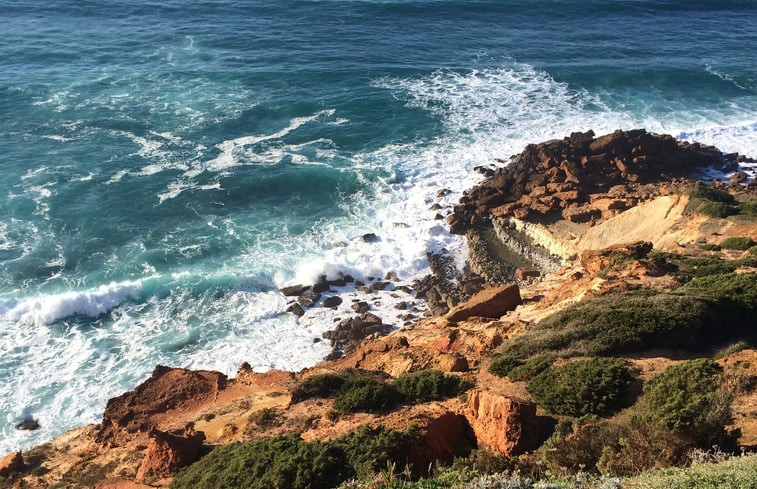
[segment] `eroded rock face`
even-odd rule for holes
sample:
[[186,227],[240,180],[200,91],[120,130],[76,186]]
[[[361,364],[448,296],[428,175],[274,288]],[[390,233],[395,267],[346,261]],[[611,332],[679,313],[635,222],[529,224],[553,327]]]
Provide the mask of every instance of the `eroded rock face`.
[[0,477],[7,477],[15,473],[19,472],[23,470],[25,466],[23,457],[21,452],[14,452],[3,457],[0,461]]
[[204,433],[200,432],[196,433],[192,432],[179,434],[175,434],[153,429],[149,433],[149,440],[144,459],[136,474],[136,481],[142,482],[148,477],[165,477],[173,474],[180,468],[184,467],[198,460],[202,454],[203,442],[205,438]]
[[411,444],[409,451],[409,461],[412,465],[412,470],[415,476],[427,476],[429,466],[439,461],[445,464],[450,464],[457,457],[467,456],[471,451],[477,447],[476,437],[466,417],[452,412],[448,412],[433,420],[423,429],[423,434]]
[[563,139],[528,145],[521,154],[514,156],[508,166],[497,170],[478,186],[465,193],[448,219],[451,232],[462,234],[468,229],[488,222],[490,215],[514,217],[523,220],[553,215],[575,222],[590,222],[606,214],[617,213],[634,204],[624,194],[586,206],[595,199],[594,194],[608,194],[611,189],[667,181],[673,178],[686,177],[707,166],[721,167],[730,163],[737,155],[724,155],[716,148],[695,143],[680,142],[668,135],[656,135],[640,130],[621,131],[595,138],[593,132],[575,133]]
[[158,365],[154,370],[150,378],[141,384],[136,389],[109,400],[104,411],[102,423],[96,438],[98,442],[110,445],[117,445],[132,438],[135,434],[148,432],[157,425],[153,415],[168,413],[175,409],[188,408],[213,399],[226,384],[228,378],[219,372],[207,371],[195,371]]
[[536,418],[536,405],[532,402],[513,398],[487,391],[473,390],[468,392],[468,399],[464,413],[472,428],[479,443],[486,445],[492,451],[510,457],[536,448],[538,443],[538,430]]
[[478,293],[466,302],[456,307],[448,314],[447,318],[451,321],[462,321],[474,316],[489,318],[499,318],[507,312],[512,310],[522,303],[518,286],[514,284],[510,284],[499,287],[485,289]]

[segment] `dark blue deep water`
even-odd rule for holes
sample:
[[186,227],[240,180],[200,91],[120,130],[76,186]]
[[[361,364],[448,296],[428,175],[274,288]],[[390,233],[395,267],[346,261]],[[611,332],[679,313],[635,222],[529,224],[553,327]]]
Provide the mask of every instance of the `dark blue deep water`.
[[[441,187],[454,191],[441,201],[448,205],[477,180],[472,168],[518,152],[526,144],[591,129],[598,133],[641,127],[757,157],[757,3],[753,1],[644,0],[400,1],[354,0],[310,1],[0,1],[0,453],[30,446],[76,426],[97,420],[107,398],[136,385],[157,363],[234,372],[244,360],[256,367],[297,369],[316,363],[329,349],[314,341],[340,313],[315,308],[300,320],[285,312],[287,301],[276,288],[342,272],[362,278],[395,270],[405,282],[425,273],[427,251],[462,249],[429,208]],[[37,432],[18,432],[12,426],[28,416],[41,421]],[[399,324],[387,295],[380,311],[387,322]],[[368,231],[381,237],[377,244],[355,239]]]

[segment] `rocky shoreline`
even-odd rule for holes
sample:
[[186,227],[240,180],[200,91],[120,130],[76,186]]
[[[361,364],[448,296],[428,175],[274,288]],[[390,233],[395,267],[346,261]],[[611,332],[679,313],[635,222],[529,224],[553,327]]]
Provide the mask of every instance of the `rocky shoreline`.
[[[329,340],[332,351],[321,364],[296,374],[281,372],[255,373],[246,363],[232,380],[219,373],[157,366],[150,378],[135,389],[109,401],[100,424],[75,430],[23,454],[11,454],[0,462],[0,476],[14,487],[71,487],[128,488],[167,487],[178,470],[195,462],[213,447],[297,432],[302,440],[336,440],[365,426],[421,430],[412,443],[415,468],[465,455],[479,446],[505,458],[536,451],[552,433],[555,422],[533,398],[525,382],[501,378],[488,370],[494,353],[565,309],[586,299],[629,290],[672,290],[691,278],[648,258],[652,250],[705,259],[717,243],[731,237],[757,240],[757,228],[751,219],[708,217],[701,209],[702,195],[727,195],[733,212],[748,215],[757,200],[757,183],[750,158],[636,129],[596,137],[592,131],[528,146],[503,169],[479,169],[486,179],[464,194],[447,219],[451,231],[466,236],[470,256],[461,271],[449,255],[429,255],[430,275],[407,285],[392,271],[363,283],[348,275],[281,289],[290,300],[289,312],[300,317],[310,307],[341,308],[333,328],[315,341]],[[437,398],[430,402],[399,404],[391,408],[336,415],[332,397],[299,399],[295,394],[307,379],[321,375],[342,375],[340,382],[370,372],[376,382],[390,384],[406,373],[439,370],[469,386],[464,395]],[[752,426],[756,396],[748,391],[733,397],[740,410],[743,446],[757,445],[757,426]],[[372,311],[371,295],[381,292],[395,293],[404,328],[386,323]],[[648,355],[623,357],[642,380],[678,359]],[[696,176],[712,168],[733,173],[729,181],[714,181],[703,191]],[[742,260],[739,273],[754,274],[755,267],[746,251],[722,251],[722,259]],[[352,298],[347,305],[336,291],[350,286],[369,299]],[[642,232],[644,244],[625,246]],[[746,348],[740,355],[757,359],[757,351]],[[364,235],[363,240],[379,239],[374,235]]]

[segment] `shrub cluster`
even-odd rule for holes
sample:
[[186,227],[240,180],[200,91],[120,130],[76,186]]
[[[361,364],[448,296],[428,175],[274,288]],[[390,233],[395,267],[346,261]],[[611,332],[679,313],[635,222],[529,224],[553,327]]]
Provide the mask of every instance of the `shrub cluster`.
[[623,361],[609,358],[594,358],[572,362],[558,367],[550,367],[537,375],[529,382],[527,389],[537,403],[552,414],[578,416],[607,414],[621,407],[624,402],[632,380],[631,374]]
[[211,487],[217,489],[263,489],[276,488],[299,489],[330,489],[365,470],[377,470],[389,462],[404,466],[410,444],[420,433],[414,428],[401,432],[380,427],[376,428],[363,427],[359,431],[329,442],[305,442],[296,435],[279,436],[260,439],[245,443],[234,443],[218,447],[197,462],[178,474],[171,485],[172,489],[202,489]]
[[749,342],[756,340],[757,333],[752,326],[757,309],[757,273],[733,273],[736,266],[752,265],[754,258],[729,261],[709,258],[698,260],[687,260],[685,266],[697,271],[698,276],[673,292],[637,291],[610,294],[585,300],[552,315],[539,322],[535,328],[507,343],[490,364],[490,372],[502,376],[511,376],[523,365],[529,365],[529,369],[543,361],[550,362],[556,357],[603,356],[637,352],[656,347],[670,347],[696,352],[741,340]]
[[691,440],[696,446],[708,448],[714,445],[722,445],[729,440],[724,426],[731,421],[730,398],[718,389],[717,376],[722,368],[710,359],[697,359],[671,366],[648,381],[644,387],[644,397],[649,419],[652,423],[672,431]]
[[317,397],[334,399],[334,413],[357,412],[376,412],[390,409],[400,403],[417,404],[457,396],[469,387],[457,377],[447,375],[437,370],[425,370],[403,374],[392,383],[388,384],[366,372],[350,372],[343,374],[323,374],[310,377],[304,380],[293,389],[292,402],[299,402],[309,398]]
[[412,372],[404,374],[398,377],[393,383],[394,388],[401,394],[405,402],[416,404],[428,402],[456,396],[462,392],[467,386],[458,377],[445,375],[440,370],[421,370],[423,371]]
[[721,218],[737,215],[750,219],[757,216],[757,201],[752,200],[747,202],[737,203],[734,197],[729,192],[722,190],[713,188],[699,182],[691,193],[691,197],[703,200],[695,210],[710,217]]
[[747,250],[753,246],[757,245],[757,242],[748,237],[730,237],[722,241],[719,246],[723,249],[740,250]]
[[394,387],[383,382],[369,377],[358,377],[346,380],[339,390],[338,390],[334,399],[333,409],[336,413],[357,412],[374,412],[387,410],[397,404],[400,400],[400,396]]
[[690,194],[691,197],[729,204],[734,203],[735,201],[734,197],[727,191],[711,187],[700,182],[697,182],[694,188]]

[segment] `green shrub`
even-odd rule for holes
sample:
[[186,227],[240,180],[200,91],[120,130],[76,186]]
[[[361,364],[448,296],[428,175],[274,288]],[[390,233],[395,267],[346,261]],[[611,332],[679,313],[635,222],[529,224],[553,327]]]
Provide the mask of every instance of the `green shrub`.
[[624,401],[632,380],[631,373],[621,360],[606,358],[594,358],[592,359],[575,361],[558,367],[550,367],[532,379],[526,388],[537,403],[551,413],[572,416],[597,415],[606,414],[621,407]]
[[390,463],[402,469],[407,460],[411,442],[419,436],[419,431],[414,427],[402,432],[381,427],[373,428],[363,426],[358,431],[328,442],[305,442],[296,435],[292,435],[264,438],[245,443],[233,443],[216,448],[197,462],[179,473],[170,486],[173,489],[236,489],[240,488],[253,489],[285,488],[290,489],[331,489],[349,478],[365,472],[378,470]]
[[732,237],[723,240],[720,244],[720,247],[724,249],[739,250],[747,250],[753,246],[757,244],[755,241],[748,237]]
[[718,245],[710,243],[703,243],[699,246],[701,250],[710,251],[720,251],[721,247]]
[[401,394],[406,402],[415,403],[422,403],[457,396],[464,390],[464,385],[458,377],[444,375],[441,371],[435,370],[423,370],[404,374],[398,377],[393,383],[394,388]]
[[334,401],[333,408],[336,413],[357,412],[374,412],[386,410],[394,406],[399,402],[400,398],[399,394],[393,386],[388,385],[381,381],[368,377],[359,377],[346,380],[337,393]]
[[504,355],[496,355],[493,359],[489,367],[489,371],[494,374],[501,377],[508,376],[511,370],[523,364],[523,362],[510,356]]
[[295,435],[259,439],[248,443],[233,443],[216,448],[209,454],[177,475],[171,485],[172,489],[206,488],[223,489],[237,489],[243,487],[247,489],[289,488],[294,489],[330,489],[355,474],[352,468],[345,464],[345,456],[341,449],[330,444],[318,442],[307,443]]
[[332,444],[343,451],[347,463],[359,475],[369,474],[387,467],[387,462],[393,462],[402,470],[407,462],[411,442],[421,434],[418,428],[413,426],[404,431],[397,431],[380,426],[375,428],[365,425],[354,432],[333,441]]
[[708,448],[715,444],[721,445],[729,440],[724,427],[731,421],[730,399],[718,389],[717,376],[721,369],[716,363],[708,359],[697,359],[670,366],[664,372],[653,377],[644,384],[644,398],[649,418],[652,423],[689,438],[698,446]]
[[742,203],[737,206],[738,211],[740,216],[753,217],[757,217],[757,200],[751,201]]
[[727,315],[733,321],[743,319],[748,325],[752,315],[757,311],[757,273],[752,272],[748,273],[736,273],[714,274],[696,278],[677,290],[690,296],[712,300],[717,309],[722,323],[723,315]]
[[729,192],[711,187],[699,182],[698,181],[691,193],[691,197],[705,199],[711,201],[720,202],[730,204],[736,201],[734,198]]
[[538,360],[532,360],[523,365],[521,365],[510,370],[508,377],[512,382],[521,381],[529,381],[542,372],[551,366],[552,362],[548,360],[536,359]]
[[346,381],[346,377],[338,374],[319,374],[307,378],[300,382],[294,389],[292,393],[292,402],[296,403],[311,398],[328,398],[333,397]]
[[508,375],[520,364],[581,356],[602,356],[638,352],[657,347],[675,348],[701,354],[734,341],[757,341],[757,330],[752,326],[757,309],[757,273],[729,273],[739,266],[755,266],[755,258],[725,261],[713,256],[705,259],[686,259],[686,267],[698,277],[672,292],[638,291],[609,294],[585,300],[547,317],[526,333],[506,343],[493,360],[490,369],[496,375]]
[[722,202],[708,201],[703,201],[696,209],[697,212],[711,217],[720,218],[725,218],[736,214],[740,211],[736,207]]

